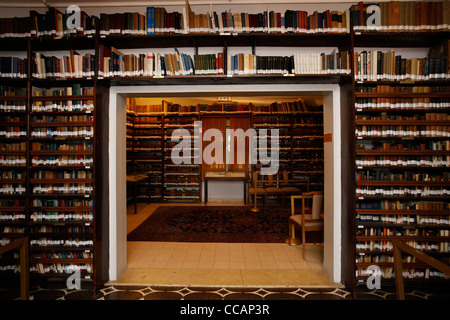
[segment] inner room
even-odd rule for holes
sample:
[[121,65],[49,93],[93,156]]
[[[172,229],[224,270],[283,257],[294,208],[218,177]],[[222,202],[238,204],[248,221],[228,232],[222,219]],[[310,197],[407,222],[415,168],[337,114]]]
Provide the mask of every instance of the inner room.
[[[330,142],[333,128],[333,94],[315,90],[307,92],[256,92],[180,94],[136,94],[117,95],[126,136],[121,140],[125,145],[116,147],[125,149],[126,188],[118,188],[117,196],[126,201],[126,267],[114,283],[174,285],[261,285],[278,286],[305,285],[313,287],[335,287],[341,285],[323,264],[334,257],[332,237],[324,235],[325,224],[334,221],[333,158],[332,148],[325,148],[324,140]],[[296,226],[301,220],[302,197],[304,197],[307,227],[314,207],[314,223],[319,225],[318,230],[307,231],[303,241],[301,229]],[[254,134],[254,145],[250,145],[250,131]],[[325,184],[327,180],[330,185],[326,191]]]

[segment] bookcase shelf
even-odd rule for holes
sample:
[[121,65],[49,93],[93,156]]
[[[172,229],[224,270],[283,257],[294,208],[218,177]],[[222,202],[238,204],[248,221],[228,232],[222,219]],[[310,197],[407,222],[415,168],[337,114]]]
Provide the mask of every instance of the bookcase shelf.
[[[341,118],[342,172],[343,182],[348,188],[342,199],[344,216],[342,220],[342,279],[353,291],[367,265],[355,263],[356,254],[379,255],[373,251],[356,251],[357,215],[373,216],[400,215],[449,217],[448,195],[416,196],[370,196],[358,197],[355,191],[359,187],[373,187],[418,188],[445,189],[447,181],[362,181],[355,179],[358,175],[376,172],[394,174],[407,170],[418,174],[445,175],[449,162],[448,136],[424,133],[418,136],[355,134],[355,129],[364,126],[418,127],[422,128],[438,126],[441,133],[448,133],[448,120],[361,120],[356,115],[379,116],[383,113],[406,116],[430,113],[449,114],[450,107],[448,39],[450,35],[447,20],[440,25],[427,26],[425,22],[433,24],[448,17],[438,15],[447,11],[434,9],[435,17],[412,24],[412,16],[403,24],[386,20],[386,7],[396,2],[382,3],[382,30],[370,30],[358,19],[364,16],[365,3],[352,6],[344,13],[347,21],[341,33],[329,29],[332,23],[329,12],[306,14],[306,19],[287,21],[287,30],[274,25],[251,29],[227,28],[223,30],[159,30],[149,36],[141,26],[128,31],[123,19],[116,25],[106,25],[106,13],[100,18],[84,15],[85,30],[71,30],[58,39],[52,30],[36,29],[36,22],[44,16],[33,11],[23,21],[32,21],[30,29],[3,34],[0,40],[2,52],[20,52],[27,75],[0,76],[0,128],[23,131],[23,136],[0,136],[0,186],[26,188],[23,193],[0,193],[1,227],[23,227],[24,233],[3,232],[0,237],[1,245],[22,235],[31,235],[31,226],[60,224],[66,225],[90,223],[94,231],[81,235],[93,240],[92,245],[85,247],[33,246],[31,252],[78,252],[86,248],[93,257],[89,259],[64,259],[32,260],[32,275],[39,278],[68,275],[47,270],[40,264],[66,263],[72,265],[93,265],[83,275],[98,284],[107,278],[107,268],[102,265],[109,250],[107,242],[107,148],[99,142],[107,140],[108,88],[112,86],[179,85],[207,85],[336,84],[340,86]],[[165,136],[172,128],[165,126],[167,118],[177,122],[184,118],[249,116],[264,128],[279,128],[271,121],[264,123],[264,118],[285,119],[285,137],[281,139],[282,165],[294,178],[306,177],[317,180],[317,187],[322,188],[324,171],[323,150],[323,127],[300,123],[306,117],[323,117],[322,112],[292,111],[200,111],[152,114],[127,113],[127,122],[127,174],[135,174],[137,168],[147,176],[140,182],[143,192],[136,195],[143,201],[198,201],[202,193],[171,193],[163,188],[175,186],[172,178],[181,172],[188,183],[201,183],[202,166],[183,166],[181,171],[164,160],[170,147]],[[349,59],[344,72],[330,71],[321,75],[298,72],[263,74],[228,74],[228,69],[210,74],[107,77],[101,74],[101,46],[136,52],[166,50],[175,48],[197,54],[204,48],[218,47],[216,54],[231,55],[236,48],[244,47],[258,57],[260,48],[295,48],[295,52],[307,47],[317,49],[334,47],[343,57],[347,52]],[[430,54],[419,63],[431,63],[431,59],[447,59],[446,71],[411,76],[391,70],[390,76],[396,74],[398,81],[389,76],[375,80],[358,71],[368,71],[356,59],[362,50],[387,52],[398,48],[403,50],[430,48]],[[90,53],[88,74],[74,76],[56,74],[50,78],[35,78],[35,54],[44,52],[59,57]],[[58,174],[66,170],[92,173],[92,177],[70,181],[77,184],[93,184],[93,191],[87,194],[61,193],[34,194],[32,189],[36,184],[65,183],[59,178],[34,178],[43,171]],[[34,149],[33,143],[77,146],[84,143],[92,145],[92,150],[74,150]],[[34,120],[39,116],[54,118],[68,115],[93,116],[94,121],[76,122],[60,120],[40,122]],[[69,134],[44,135],[62,127],[74,128],[92,126],[92,133],[73,136]],[[157,127],[136,125],[136,118],[145,116],[158,118]],[[416,16],[431,17],[432,13],[414,1]],[[386,92],[372,91],[380,85],[409,90]],[[430,203],[440,207],[436,209],[402,210],[412,204],[421,208]],[[383,143],[404,144],[404,149],[395,150],[383,148]],[[68,93],[64,89],[75,85],[90,90]],[[61,13],[50,7],[45,15],[61,17]],[[433,252],[440,260],[448,258],[448,252]],[[448,224],[441,224],[432,228],[448,232]],[[32,241],[49,235],[33,233]],[[35,88],[42,89],[42,94],[36,97]],[[109,26],[118,28],[109,35]],[[439,146],[437,151],[429,146],[433,143]],[[307,13],[296,10],[287,14]],[[228,59],[224,59],[224,67],[228,67]],[[2,21],[2,26],[9,26],[7,21]],[[375,226],[363,224],[363,229]],[[68,105],[77,101],[78,107]],[[81,162],[70,161],[82,157]],[[414,263],[413,268],[424,269]],[[419,230],[423,225],[412,225]],[[391,265],[379,265],[387,269]],[[385,227],[394,227],[386,222]],[[416,241],[431,241],[423,238]],[[360,144],[368,146],[362,150]]]
[[[449,184],[446,177],[448,165],[446,161],[450,155],[448,147],[448,121],[438,119],[447,119],[448,107],[444,104],[449,100],[448,81],[437,81],[432,84],[424,80],[410,84],[379,81],[355,83],[354,102],[356,157],[356,234],[355,240],[356,246],[356,284],[363,284],[358,275],[364,275],[370,265],[378,265],[382,271],[383,279],[392,281],[393,264],[379,261],[377,256],[392,256],[392,240],[397,239],[405,242],[422,251],[422,243],[427,246],[433,246],[433,250],[427,251],[437,259],[448,263],[450,238],[448,197],[446,190]],[[416,263],[404,263],[405,270],[412,270],[410,276],[430,281],[428,273],[432,272],[428,266]],[[433,45],[443,39],[432,37],[432,41],[417,42],[416,46]],[[423,178],[406,177],[405,169],[413,175]],[[402,162],[398,167],[389,164],[398,160]],[[434,114],[438,120],[429,120],[428,114]],[[366,160],[373,161],[374,165],[363,165]],[[436,108],[429,102],[439,100]],[[377,132],[387,128],[393,133]],[[414,206],[408,210],[403,210],[401,206]],[[433,159],[442,159],[441,164],[435,163]],[[375,250],[365,250],[366,246],[379,249]],[[424,209],[425,206],[434,206],[436,209]],[[391,88],[385,92],[379,92],[386,87]],[[446,278],[442,275],[437,275],[442,280]],[[387,231],[396,235],[385,235]],[[431,87],[437,92],[429,92]],[[438,150],[430,150],[439,145]],[[424,223],[425,219],[434,223]],[[374,41],[378,37],[370,36]],[[428,173],[430,178],[424,178]],[[376,92],[369,92],[375,88]],[[414,136],[409,133],[415,131]]]

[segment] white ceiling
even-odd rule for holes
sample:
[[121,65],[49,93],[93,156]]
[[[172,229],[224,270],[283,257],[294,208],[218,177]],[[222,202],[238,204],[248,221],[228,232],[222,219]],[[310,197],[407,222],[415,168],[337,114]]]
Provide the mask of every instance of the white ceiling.
[[[165,0],[153,1],[131,0],[127,1],[111,0],[30,0],[17,1],[5,0],[0,0],[0,7],[20,7],[24,8],[31,7],[45,7],[45,4],[55,7],[66,7],[70,5],[77,5],[85,7],[104,7],[121,6],[119,7],[141,6],[158,5],[162,6],[177,5],[177,6],[185,4],[185,0]],[[352,0],[321,0],[317,1],[311,0],[283,0],[279,1],[275,0],[189,0],[190,5],[221,4],[282,4],[293,3],[297,4],[302,3],[355,3],[358,1]]]

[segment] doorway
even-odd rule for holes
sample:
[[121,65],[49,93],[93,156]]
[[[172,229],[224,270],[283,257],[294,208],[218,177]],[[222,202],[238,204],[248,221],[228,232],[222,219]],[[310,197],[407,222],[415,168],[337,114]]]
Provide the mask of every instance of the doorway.
[[125,136],[126,98],[161,95],[171,95],[175,91],[180,95],[232,95],[241,94],[270,95],[274,96],[293,95],[300,96],[309,95],[322,97],[324,105],[324,133],[329,136],[324,146],[325,162],[325,220],[323,269],[331,281],[335,283],[340,283],[340,193],[341,189],[340,180],[340,149],[339,142],[340,138],[339,85],[287,85],[239,86],[227,85],[218,90],[217,86],[179,86],[174,90],[173,86],[141,87],[112,87],[110,91],[110,143],[109,148],[110,158],[110,281],[115,281],[127,270],[127,241],[126,200],[118,186],[125,186],[125,166],[126,160],[125,147]]

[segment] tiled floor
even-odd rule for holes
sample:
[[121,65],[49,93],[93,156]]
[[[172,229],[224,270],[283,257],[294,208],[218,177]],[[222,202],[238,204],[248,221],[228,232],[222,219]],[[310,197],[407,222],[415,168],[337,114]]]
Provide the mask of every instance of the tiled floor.
[[[127,270],[119,279],[109,284],[150,285],[189,285],[212,286],[265,286],[274,287],[278,286],[343,287],[338,283],[334,283],[329,280],[322,268],[323,254],[323,249],[321,245],[307,244],[306,249],[306,259],[302,259],[302,246],[292,246],[282,243],[209,243],[155,242],[142,242],[128,241],[127,246],[128,251]],[[131,231],[160,206],[156,204],[138,204],[138,213],[134,214],[134,208],[130,206],[128,217],[128,232]],[[217,205],[212,202],[207,205]]]
[[[82,282],[81,289],[67,289],[65,282],[50,282],[40,285],[33,284],[30,290],[31,299],[38,300],[256,300],[396,300],[395,287],[384,287],[380,290],[372,290],[359,288],[355,297],[347,290],[338,284],[330,283],[321,269],[322,251],[321,246],[308,246],[307,261],[303,260],[300,253],[301,247],[291,247],[284,244],[219,244],[201,243],[197,244],[187,243],[129,242],[128,269],[119,282],[107,284],[94,296],[91,282]],[[406,300],[426,301],[431,300],[450,300],[448,288],[419,289],[405,287]],[[139,205],[141,215],[128,215],[129,231],[138,225],[158,205]],[[18,283],[9,287],[5,287],[0,283],[0,300],[18,300],[20,296]]]

